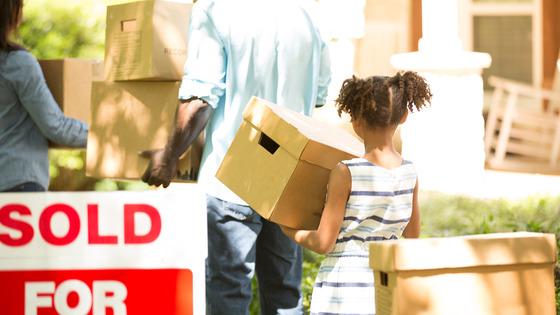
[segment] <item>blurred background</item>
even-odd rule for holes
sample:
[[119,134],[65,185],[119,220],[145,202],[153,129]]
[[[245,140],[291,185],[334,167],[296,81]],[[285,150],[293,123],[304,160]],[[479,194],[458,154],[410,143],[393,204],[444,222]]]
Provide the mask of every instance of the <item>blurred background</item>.
[[[538,89],[548,89],[560,93],[557,62],[560,48],[560,1],[555,0],[396,0],[392,1],[372,0],[320,0],[320,4],[331,41],[333,79],[329,93],[330,104],[315,112],[314,117],[342,127],[352,133],[347,117],[338,117],[332,103],[343,80],[351,76],[392,75],[399,70],[412,70],[420,72],[430,81],[435,96],[430,113],[419,113],[418,122],[412,121],[408,130],[399,131],[395,140],[397,149],[420,164],[420,172],[427,180],[425,188],[431,190],[441,190],[447,187],[450,193],[464,191],[465,185],[449,187],[450,173],[463,179],[468,187],[486,181],[491,169],[519,173],[553,175],[560,174],[559,167],[551,167],[546,158],[529,157],[530,164],[487,163],[496,149],[484,139],[485,127],[494,88],[489,83],[490,76],[510,79]],[[131,1],[121,0],[62,0],[54,2],[43,0],[25,0],[24,18],[18,39],[39,59],[79,58],[104,59],[106,6]],[[51,150],[51,190],[146,189],[142,184],[84,177],[84,151]],[[519,95],[517,105],[540,112],[545,101]],[[525,155],[507,151],[505,160]],[[456,163],[463,164],[463,172],[457,171]],[[451,87],[441,82],[453,82]],[[454,160],[453,165],[445,161]]]
[[[434,96],[431,109],[412,115],[395,139],[396,148],[418,165],[420,177],[422,220],[422,238],[511,231],[530,231],[554,233],[560,237],[560,176],[557,159],[549,156],[559,138],[553,138],[554,133],[560,133],[560,122],[553,124],[552,131],[543,131],[539,125],[527,127],[538,139],[551,139],[538,145],[547,153],[535,155],[536,149],[500,149],[499,145],[520,142],[524,144],[535,140],[514,139],[503,128],[508,121],[503,114],[508,110],[495,111],[496,129],[487,130],[490,109],[501,105],[493,100],[497,88],[491,84],[491,76],[516,81],[508,87],[516,91],[530,91],[510,99],[510,107],[526,109],[558,122],[558,108],[554,101],[543,99],[541,95],[559,93],[560,1],[553,0],[319,0],[330,36],[333,77],[328,104],[314,113],[315,118],[334,124],[352,133],[347,116],[339,117],[332,103],[343,80],[351,76],[391,75],[400,70],[417,70],[429,80]],[[102,60],[104,56],[106,6],[129,1],[107,0],[25,0],[24,17],[18,39],[39,59],[81,58]],[[51,191],[128,190],[146,190],[151,188],[140,182],[85,177],[85,150],[54,150],[50,151]],[[304,286],[306,307],[322,256],[306,251]],[[557,306],[560,311],[560,267],[555,266]],[[258,298],[255,298],[251,313],[258,314]],[[180,184],[172,184],[169,189],[180,188]],[[517,109],[513,113],[525,121]]]

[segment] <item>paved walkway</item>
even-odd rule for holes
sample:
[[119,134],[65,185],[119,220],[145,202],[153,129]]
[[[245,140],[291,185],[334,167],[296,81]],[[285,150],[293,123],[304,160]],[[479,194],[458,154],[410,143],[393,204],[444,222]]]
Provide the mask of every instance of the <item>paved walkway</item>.
[[459,191],[463,194],[480,198],[500,198],[519,199],[537,195],[560,196],[560,176],[538,174],[485,170],[482,181],[476,185],[465,185],[462,187],[452,186],[448,183],[444,183],[440,189],[435,189],[444,193],[454,193]]

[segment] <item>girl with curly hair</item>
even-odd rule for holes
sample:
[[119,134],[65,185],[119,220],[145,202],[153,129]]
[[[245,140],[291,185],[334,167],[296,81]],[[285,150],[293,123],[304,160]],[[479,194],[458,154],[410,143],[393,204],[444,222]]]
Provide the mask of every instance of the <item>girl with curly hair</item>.
[[415,72],[398,72],[393,77],[375,76],[362,79],[355,76],[344,81],[336,102],[339,115],[344,112],[350,115],[354,131],[364,140],[365,153],[363,157],[341,162],[331,170],[325,206],[318,230],[297,230],[282,226],[283,232],[302,246],[325,256],[317,275],[311,301],[311,314],[375,314],[375,296],[373,272],[369,267],[369,243],[401,238],[417,238],[420,234],[420,214],[418,202],[418,182],[414,164],[410,161],[403,159],[393,146],[393,137],[398,126],[406,121],[409,112],[421,110],[431,102],[432,94],[426,80]]

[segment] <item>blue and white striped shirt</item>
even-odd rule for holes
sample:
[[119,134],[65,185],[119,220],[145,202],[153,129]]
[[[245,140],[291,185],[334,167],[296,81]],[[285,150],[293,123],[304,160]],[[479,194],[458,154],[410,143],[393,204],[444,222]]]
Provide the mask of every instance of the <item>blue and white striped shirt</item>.
[[390,170],[376,165],[362,158],[342,162],[350,169],[352,181],[351,193],[347,202],[344,219],[333,250],[326,256],[322,263],[317,276],[313,292],[311,306],[311,314],[375,314],[375,292],[373,276],[373,272],[369,267],[369,244],[373,242],[399,238],[409,221],[412,213],[412,206],[413,194],[417,179],[415,166],[405,159],[399,167]]

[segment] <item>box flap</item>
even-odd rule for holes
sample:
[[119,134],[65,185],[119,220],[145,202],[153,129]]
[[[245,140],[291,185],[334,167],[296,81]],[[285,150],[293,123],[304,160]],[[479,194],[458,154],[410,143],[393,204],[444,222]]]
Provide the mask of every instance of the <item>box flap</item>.
[[370,245],[370,267],[375,270],[388,271],[420,270],[435,269],[460,268],[479,266],[492,266],[518,264],[553,263],[556,261],[556,239],[555,234],[545,233],[518,232],[449,237],[444,238],[405,239],[377,242]]
[[[351,134],[341,129],[259,98],[253,96],[242,115],[255,126],[296,157],[321,166],[329,170],[342,160],[362,156],[364,152],[363,144]],[[323,154],[327,149],[330,154]]]
[[271,107],[273,104],[257,97],[252,97],[242,114],[245,120],[256,128],[262,131],[267,137],[271,139],[277,144],[281,146],[292,155],[299,159],[309,139],[302,134],[292,125],[287,121],[283,120]]

